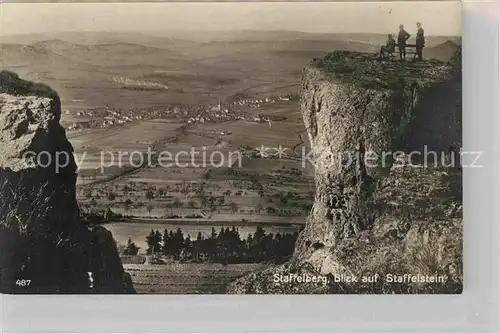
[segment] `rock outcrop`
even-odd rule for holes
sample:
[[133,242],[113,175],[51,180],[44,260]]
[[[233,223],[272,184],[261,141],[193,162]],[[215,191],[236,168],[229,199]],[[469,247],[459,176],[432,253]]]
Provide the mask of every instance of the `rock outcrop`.
[[128,283],[111,234],[100,227],[90,230],[80,219],[76,197],[76,166],[73,155],[73,150],[60,123],[61,108],[58,94],[47,86],[22,80],[14,73],[3,71],[0,75],[0,242],[2,249],[0,256],[0,290],[4,293],[127,293],[134,292],[133,287]]
[[[458,293],[462,288],[461,260],[461,174],[458,155],[461,144],[461,71],[460,56],[448,62],[433,60],[422,62],[379,61],[369,54],[350,52],[334,52],[321,59],[316,59],[304,70],[300,91],[302,112],[312,151],[312,158],[315,168],[316,192],[315,201],[304,229],[299,236],[290,266],[296,272],[304,271],[325,277],[352,276],[398,274],[443,275],[447,277],[446,284],[387,284],[380,280],[376,283],[330,284],[329,293],[417,293],[421,292],[442,293]],[[248,290],[272,293],[277,289],[272,278],[275,272],[283,272],[282,266],[257,275],[243,278],[229,288],[230,292],[243,293]],[[454,157],[456,166],[450,168],[450,161]],[[291,286],[289,292],[294,293],[295,287]]]

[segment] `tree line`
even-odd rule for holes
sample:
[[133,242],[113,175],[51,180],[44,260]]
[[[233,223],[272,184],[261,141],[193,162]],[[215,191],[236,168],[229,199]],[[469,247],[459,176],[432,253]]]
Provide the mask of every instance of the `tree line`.
[[[290,233],[266,233],[262,227],[257,227],[255,233],[249,234],[246,239],[242,239],[238,230],[233,226],[220,229],[218,233],[213,227],[209,236],[204,236],[199,232],[193,241],[189,235],[185,237],[181,229],[171,230],[165,229],[163,233],[157,230],[152,230],[146,238],[148,247],[146,251],[149,255],[166,256],[178,261],[211,262],[227,264],[232,263],[252,263],[266,261],[271,261],[275,263],[283,263],[292,255],[298,232]],[[124,253],[128,255],[136,255],[138,249],[130,238]]]

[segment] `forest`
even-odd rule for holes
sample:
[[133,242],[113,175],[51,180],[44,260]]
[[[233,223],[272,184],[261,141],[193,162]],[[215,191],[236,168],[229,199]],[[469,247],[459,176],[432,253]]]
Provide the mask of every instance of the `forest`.
[[[146,238],[148,247],[145,252],[155,258],[169,258],[176,261],[187,262],[207,262],[227,264],[234,263],[253,263],[266,261],[276,263],[282,263],[287,261],[293,253],[295,243],[298,235],[298,231],[293,233],[266,233],[262,227],[257,227],[255,233],[249,234],[246,239],[241,237],[237,228],[222,227],[218,233],[213,227],[210,236],[204,236],[200,231],[193,241],[189,235],[185,236],[180,228],[172,230],[165,229],[163,233],[157,230],[152,230]],[[127,244],[123,250],[123,255],[137,255],[139,249],[129,237]]]

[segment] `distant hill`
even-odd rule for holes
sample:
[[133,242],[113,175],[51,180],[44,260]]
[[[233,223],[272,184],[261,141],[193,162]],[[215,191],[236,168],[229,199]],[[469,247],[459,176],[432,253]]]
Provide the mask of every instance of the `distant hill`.
[[[201,43],[216,42],[256,41],[265,42],[276,42],[300,40],[317,41],[354,41],[366,43],[379,44],[385,43],[387,37],[386,33],[315,33],[295,31],[286,31],[282,30],[266,31],[244,30],[222,31],[178,30],[170,30],[162,32],[156,32],[149,34],[133,32],[101,32],[97,31],[71,32],[60,32],[25,34],[3,36],[3,43],[32,44],[41,41],[55,39],[85,45],[92,45],[125,42],[161,48],[180,47],[195,47]],[[455,41],[459,37],[449,36],[437,36],[427,35],[429,46],[434,46],[449,40]]]
[[462,46],[450,40],[447,40],[447,41],[436,46],[424,49],[424,55],[427,57],[433,58],[445,61],[449,60],[456,52]]
[[48,53],[49,52],[61,54],[61,53],[65,53],[72,52],[70,53],[79,52],[87,52],[91,49],[89,46],[73,43],[56,39],[52,39],[50,40],[39,41],[29,45],[23,46],[22,49],[26,52]]
[[151,62],[150,58],[157,59],[159,63],[163,60],[174,59],[178,59],[182,57],[177,51],[139,44],[127,42],[117,41],[92,45],[75,43],[57,39],[52,39],[35,42],[27,45],[23,44],[2,44],[2,55],[3,61],[6,66],[23,64],[30,67],[40,69],[40,64],[45,65],[50,64],[62,68],[67,67],[74,68],[78,65],[84,65],[87,70],[89,66],[112,66],[116,64],[135,64],[144,60],[145,65]]
[[[213,99],[211,93],[222,97],[242,93],[249,97],[258,94],[288,94],[295,93],[303,69],[313,58],[322,57],[327,53],[337,50],[377,53],[386,36],[379,34],[316,34],[286,31],[261,32],[243,31],[221,33],[209,32],[203,38],[210,39],[218,36],[219,41],[188,41],[188,33],[178,37],[164,36],[152,36],[136,33],[97,32],[40,34],[9,36],[2,41],[2,67],[7,70],[14,71],[23,78],[50,85],[59,93],[66,107],[98,107],[106,104],[122,107],[157,105],[167,103],[204,103]],[[430,36],[424,52],[424,58],[435,58],[447,60],[454,52],[458,44],[454,41]],[[115,81],[116,76],[126,81],[146,81],[171,87],[168,93],[154,94],[150,91],[124,91],[122,83]],[[171,36],[177,32],[168,32]]]
[[147,46],[140,44],[128,42],[116,41],[104,43],[90,44],[81,44],[58,39],[53,39],[49,40],[45,40],[36,42],[22,47],[26,50],[31,50],[39,52],[43,52],[49,50],[55,53],[82,52],[82,53],[95,52],[106,52],[110,51],[117,52],[151,52],[160,50],[164,52],[162,49],[150,46]]
[[96,45],[120,43],[128,43],[159,48],[184,47],[193,47],[198,45],[199,43],[192,41],[184,40],[167,36],[154,36],[132,32],[52,32],[48,33],[43,33],[8,35],[2,37],[2,42],[8,44],[22,44],[27,45],[52,40],[56,40],[83,45]]

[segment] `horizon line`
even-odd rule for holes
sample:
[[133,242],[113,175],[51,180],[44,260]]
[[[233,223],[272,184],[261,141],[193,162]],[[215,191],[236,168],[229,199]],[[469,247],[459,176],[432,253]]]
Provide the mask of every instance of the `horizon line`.
[[[299,30],[277,29],[208,29],[171,29],[172,32],[194,32],[198,31],[227,33],[238,32],[279,32],[298,33],[316,35],[339,34],[337,35],[356,34],[379,35],[387,35],[388,32],[367,32],[359,31],[343,32],[327,31],[323,32],[303,31]],[[10,34],[1,33],[0,37],[33,35],[40,34],[75,33],[125,33],[138,34],[153,37],[169,37],[168,34],[162,36],[157,33],[165,33],[165,31],[154,31],[144,32],[125,30],[56,30],[54,31],[41,31]],[[428,34],[427,37],[462,37],[462,35],[438,34]],[[181,40],[185,38],[177,38]]]

